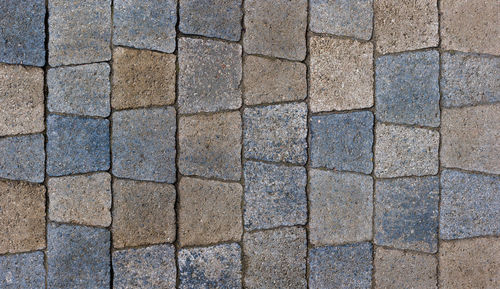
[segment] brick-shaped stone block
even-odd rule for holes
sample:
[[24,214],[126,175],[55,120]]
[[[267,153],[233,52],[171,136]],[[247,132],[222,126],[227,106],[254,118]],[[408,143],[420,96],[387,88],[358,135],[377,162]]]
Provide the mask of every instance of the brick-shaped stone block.
[[45,156],[44,145],[44,136],[40,134],[36,134],[34,135],[18,136],[12,137],[0,138],[0,177],[3,178],[17,180],[25,180],[25,181],[41,183],[44,181]]
[[38,251],[36,252],[20,254],[0,256],[0,287],[8,289],[11,288],[45,288],[45,277],[44,256],[43,252]]

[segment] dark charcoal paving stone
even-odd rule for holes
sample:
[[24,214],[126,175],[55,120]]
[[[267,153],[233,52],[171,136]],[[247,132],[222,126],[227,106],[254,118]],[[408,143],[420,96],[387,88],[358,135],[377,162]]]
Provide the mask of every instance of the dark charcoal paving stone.
[[19,180],[41,183],[44,179],[45,156],[44,145],[44,136],[41,134],[37,134],[33,135],[0,138],[0,177],[8,179]]
[[0,256],[0,288],[10,289],[11,288],[45,288],[45,279],[44,256],[43,252],[38,251],[36,252],[13,255]]

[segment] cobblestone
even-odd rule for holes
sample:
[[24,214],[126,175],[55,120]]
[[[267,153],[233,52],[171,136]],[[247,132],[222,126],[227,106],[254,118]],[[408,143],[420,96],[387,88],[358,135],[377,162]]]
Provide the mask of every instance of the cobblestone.
[[38,251],[36,252],[13,255],[0,256],[0,288],[45,288],[45,279],[44,256],[43,252]]
[[18,136],[12,137],[0,138],[0,177],[3,178],[15,180],[23,180],[31,182],[42,183],[44,179],[45,154],[44,147],[44,136],[40,134],[36,134],[34,135]]

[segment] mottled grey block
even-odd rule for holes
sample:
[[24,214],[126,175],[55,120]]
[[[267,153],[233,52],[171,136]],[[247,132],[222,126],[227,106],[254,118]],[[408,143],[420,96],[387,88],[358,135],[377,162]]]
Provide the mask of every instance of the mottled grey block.
[[44,136],[41,134],[37,134],[33,135],[19,136],[0,138],[0,177],[8,179],[18,180],[22,180],[39,183],[44,181],[45,154],[44,147]]
[[9,289],[20,288],[18,289],[27,288],[45,288],[45,279],[44,256],[43,252],[37,251],[36,252],[12,255],[0,256],[0,288]]

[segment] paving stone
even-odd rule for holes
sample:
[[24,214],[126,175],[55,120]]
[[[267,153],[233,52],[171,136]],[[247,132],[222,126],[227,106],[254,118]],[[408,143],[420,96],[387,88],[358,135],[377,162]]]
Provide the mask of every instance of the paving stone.
[[105,119],[96,119],[72,116],[50,115],[47,118],[47,134],[48,140],[46,149],[47,151],[47,173],[51,176],[56,176],[97,171],[104,171],[109,169],[110,163],[109,130],[109,121]]
[[142,288],[140,289],[167,288],[175,288],[176,278],[175,249],[173,245],[166,244],[164,245],[159,245],[142,248],[117,251],[114,251],[112,256],[113,260],[113,288],[123,289]]
[[38,251],[36,252],[13,255],[0,256],[0,287],[8,289],[11,288],[45,288],[45,279],[44,256],[43,252]]
[[443,166],[452,168],[459,168],[484,172],[489,173],[500,174],[500,162],[498,161],[500,154],[500,148],[499,144],[500,134],[500,103],[496,104],[452,109],[444,109],[442,113],[442,120],[441,133],[442,137],[441,152],[441,161]]
[[380,57],[376,60],[376,88],[375,92],[376,100],[376,116],[378,121],[402,124],[416,125],[436,127],[440,125],[440,110],[439,103],[440,99],[439,86],[439,55],[438,51],[433,51],[413,52],[409,52],[396,55],[387,55]]
[[129,180],[115,179],[113,185],[113,222],[112,226],[113,238],[113,246],[116,248],[171,242],[175,241],[175,234],[176,230],[174,205],[176,197],[175,186],[167,184],[148,182],[142,182]]
[[45,187],[42,185],[23,182],[11,181],[0,181],[0,226],[2,229],[0,232],[0,254],[9,253],[14,253],[30,251],[45,248]]
[[372,235],[373,189],[373,179],[369,176],[350,173],[341,173],[314,169],[310,171],[309,192],[309,205],[310,211],[309,220],[309,239],[312,244],[317,245],[335,245],[370,240]]
[[373,167],[372,161],[373,157],[372,149],[373,141],[373,113],[366,111],[362,112],[357,112],[341,114],[334,114],[311,117],[311,140],[310,144],[311,162],[311,167],[323,167],[343,171],[352,171],[370,174]]
[[311,249],[309,253],[310,270],[309,283],[310,288],[371,288],[372,262],[372,247],[371,243],[359,243],[333,247],[329,246],[325,247],[319,247]]
[[4,0],[0,2],[0,26],[2,29],[0,32],[0,62],[7,63],[40,66],[45,66],[45,0],[20,1],[16,0]]
[[217,181],[197,179],[195,178],[183,177],[179,184],[179,214],[178,218],[179,236],[179,243],[181,246],[204,245],[208,245],[221,242],[234,241],[240,241],[243,232],[241,203],[243,195],[243,190],[241,185],[237,183],[226,183]]
[[239,112],[224,113],[208,115],[201,115],[181,117],[179,121],[179,131],[178,138],[179,154],[178,161],[179,171],[185,175],[196,175],[204,177],[212,177],[227,180],[240,180],[241,176],[241,118]]
[[224,39],[232,41],[239,41],[241,33],[241,21],[242,15],[241,6],[242,0],[179,0],[179,6],[180,20],[179,27],[180,31],[187,34],[195,34]]
[[445,242],[440,242],[439,259],[440,268],[439,281],[439,288],[461,288],[465,289],[486,288],[500,288],[500,238],[496,237],[494,238],[479,238]]
[[240,107],[242,102],[240,85],[242,76],[242,62],[241,58],[242,50],[240,44],[202,39],[181,38],[179,41],[179,73],[178,104],[180,113],[213,112],[222,110],[237,109]]
[[115,0],[113,3],[113,44],[160,51],[170,53],[174,52],[176,45],[176,34],[175,27],[177,20],[177,0],[144,0],[140,1],[130,0]]
[[48,18],[49,32],[50,36],[48,45],[49,57],[49,65],[54,66],[73,64],[80,64],[93,62],[106,61],[111,59],[111,51],[110,47],[111,37],[111,0],[48,0],[48,6],[49,20]]
[[49,178],[47,185],[49,200],[49,217],[52,221],[70,223],[76,223],[93,226],[101,226],[106,227],[111,224],[111,212],[110,212],[112,200],[111,191],[111,176],[107,173],[103,172],[89,175],[68,176],[55,178]]
[[474,54],[470,54],[457,52],[453,53],[444,52],[441,57],[442,65],[441,89],[443,94],[442,105],[446,107],[473,105],[484,103],[500,102],[500,58]]
[[253,54],[259,54],[288,59],[302,61],[306,56],[307,1],[308,0],[245,0],[244,5],[245,14],[244,21],[245,33],[243,39],[243,43],[246,53]]
[[457,50],[467,52],[490,53],[488,54],[500,55],[500,43],[498,40],[500,37],[500,19],[498,16],[500,9],[500,3],[496,0],[473,1],[461,0],[444,0],[439,2],[441,15],[441,47],[447,50]]
[[500,211],[497,209],[500,208],[500,176],[489,176],[449,170],[444,170],[441,175],[441,186],[440,237],[443,239],[452,239],[467,238],[485,235],[500,235]]
[[307,221],[307,199],[306,192],[307,174],[304,167],[293,167],[276,164],[269,164],[251,161],[247,161],[244,168],[245,186],[245,205],[244,216],[246,230],[265,229],[282,226],[301,225],[305,225]]
[[246,105],[254,105],[266,103],[273,103],[278,102],[303,100],[307,95],[306,65],[302,63],[261,57],[249,55],[245,57],[244,65],[243,69],[244,73],[243,84],[244,88],[244,100]]
[[374,12],[375,16],[374,25],[374,31],[376,42],[376,48],[378,52],[384,54],[425,48],[430,47],[437,47],[439,42],[438,28],[439,26],[437,0],[404,0],[400,1],[392,0],[374,0]]
[[[0,104],[0,136],[7,135],[24,134],[42,132],[44,129],[44,83],[43,70],[38,68],[31,68],[20,66],[8,65],[0,64]],[[0,3],[0,12],[1,8],[2,3]]]
[[389,125],[379,123],[376,127],[375,160],[375,175],[380,178],[385,178],[403,176],[415,176],[434,175],[438,173],[438,167],[439,133],[436,131],[420,128]]
[[176,151],[175,143],[176,123],[176,113],[173,107],[140,109],[114,112],[112,117],[113,125],[113,132],[111,141],[113,156],[113,175],[120,177],[141,180],[148,180],[152,181],[174,183],[176,179],[175,157]]
[[439,194],[439,177],[412,177],[408,178],[378,180],[375,187],[375,216],[374,218],[375,234],[374,238],[377,245],[388,246],[401,249],[408,249],[426,252],[435,253],[437,249],[438,212]]
[[260,231],[245,234],[243,242],[245,264],[246,264],[244,283],[245,288],[306,288],[306,256],[307,252],[306,235],[306,231],[300,227],[285,227],[280,229]]
[[46,252],[47,256],[47,282],[48,288],[110,288],[110,234],[108,230],[101,228],[95,228],[79,226],[49,224],[47,236],[48,243]]
[[243,113],[244,131],[244,137],[243,141],[244,149],[244,157],[268,161],[295,163],[303,165],[307,162],[307,105],[304,103],[291,103],[285,104],[272,105],[264,107],[246,108]]
[[437,288],[437,268],[438,264],[435,256],[420,254],[413,252],[405,252],[397,250],[390,250],[379,247],[376,250],[374,262],[375,272],[374,278],[375,282],[375,288],[398,289],[403,288],[426,289]]
[[33,135],[0,138],[0,177],[8,179],[21,180],[40,183],[44,181],[45,158],[44,143],[44,136],[40,134]]
[[114,49],[113,60],[113,77],[112,82],[113,92],[111,101],[113,108],[118,109],[137,108],[142,107],[153,106],[170,105],[174,103],[175,99],[176,69],[176,56],[172,54],[168,54],[145,50],[140,50],[118,47]]
[[369,42],[363,42],[347,39],[342,39],[323,37],[312,37],[310,40],[310,87],[311,91],[310,100],[310,107],[313,112],[329,111],[336,110],[346,110],[371,107],[373,103],[373,45]]
[[49,69],[47,75],[47,85],[49,91],[47,101],[47,107],[50,112],[54,112],[94,116],[107,117],[110,113],[110,86],[109,82],[110,68],[107,63],[98,63],[71,67],[64,67]]

